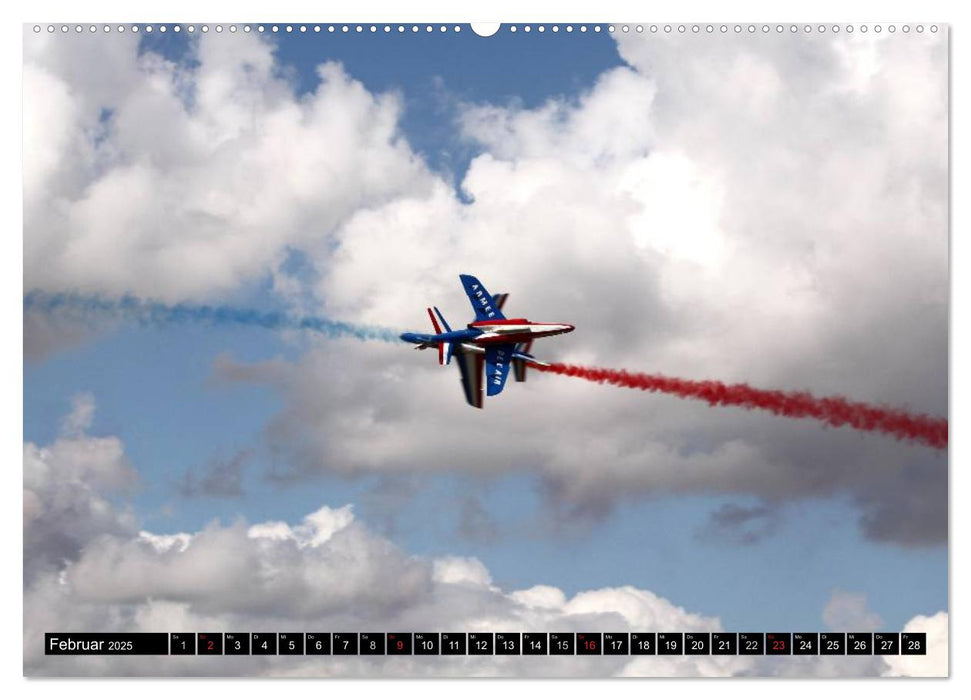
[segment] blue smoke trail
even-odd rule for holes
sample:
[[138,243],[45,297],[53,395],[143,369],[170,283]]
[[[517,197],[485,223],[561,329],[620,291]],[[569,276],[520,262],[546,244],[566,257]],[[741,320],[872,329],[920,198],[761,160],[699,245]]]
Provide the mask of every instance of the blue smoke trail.
[[375,340],[399,344],[400,331],[382,327],[353,324],[317,316],[297,317],[278,312],[267,312],[232,307],[184,304],[169,305],[128,295],[115,299],[71,293],[51,293],[35,290],[24,295],[24,311],[36,311],[54,314],[68,312],[106,316],[133,320],[150,325],[162,325],[186,323],[200,323],[218,326],[233,325],[257,327],[270,330],[308,330],[332,337],[353,337],[363,341]]

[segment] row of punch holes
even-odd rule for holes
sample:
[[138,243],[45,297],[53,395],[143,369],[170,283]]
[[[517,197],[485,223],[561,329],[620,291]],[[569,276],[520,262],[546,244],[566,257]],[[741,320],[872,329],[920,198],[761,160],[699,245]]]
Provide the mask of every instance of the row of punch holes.
[[[694,25],[644,25],[640,24],[602,25],[518,25],[512,24],[504,28],[510,33],[547,33],[601,32],[672,33],[750,33],[824,33],[855,32],[854,25],[788,25],[776,24]],[[217,33],[228,32],[287,33],[401,33],[459,33],[464,29],[460,25],[238,25],[188,25],[118,25],[114,28],[110,25],[103,25],[100,29],[104,32],[169,32],[207,33],[212,29]],[[67,33],[73,29],[75,33],[99,31],[98,25],[50,25],[45,28],[48,33],[62,32]],[[870,26],[864,24],[857,27],[860,33],[872,31],[879,34],[885,29],[881,24]],[[920,34],[925,31],[924,25],[919,24],[912,28]],[[888,25],[885,30],[894,34],[897,30],[897,25]],[[899,28],[904,33],[910,33],[911,25],[904,25]],[[38,34],[43,30],[42,25],[34,25],[33,31]],[[930,25],[929,31],[935,33],[939,30],[936,25]]]

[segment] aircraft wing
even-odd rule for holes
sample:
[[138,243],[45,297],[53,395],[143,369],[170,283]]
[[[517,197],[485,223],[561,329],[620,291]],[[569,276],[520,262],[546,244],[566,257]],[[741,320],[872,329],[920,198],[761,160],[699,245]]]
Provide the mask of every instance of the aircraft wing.
[[488,396],[498,395],[503,389],[513,358],[514,344],[499,344],[487,346],[485,354],[487,391]]
[[494,297],[488,292],[477,278],[471,275],[461,274],[460,280],[476,315],[476,321],[501,320],[505,318],[495,301]]
[[483,405],[483,380],[484,358],[482,354],[466,352],[457,347],[454,355],[461,374],[461,382],[467,402],[472,406],[481,409]]

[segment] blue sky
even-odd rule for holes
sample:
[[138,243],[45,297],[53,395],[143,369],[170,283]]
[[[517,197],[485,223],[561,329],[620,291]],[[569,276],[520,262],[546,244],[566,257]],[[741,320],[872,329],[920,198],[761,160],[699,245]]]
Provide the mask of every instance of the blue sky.
[[[130,498],[144,526],[155,532],[198,531],[211,520],[296,520],[320,506],[353,503],[360,518],[410,552],[432,556],[451,554],[479,557],[504,589],[548,583],[569,592],[628,584],[649,589],[693,611],[721,617],[727,629],[819,629],[821,612],[834,589],[862,592],[888,628],[897,629],[915,614],[947,609],[946,546],[908,547],[868,540],[861,534],[854,505],[842,496],[804,500],[782,506],[780,523],[768,537],[753,544],[734,544],[703,535],[710,514],[725,503],[756,503],[712,494],[644,497],[621,503],[600,522],[557,532],[538,478],[527,473],[491,478],[417,471],[399,478],[320,476],[293,485],[265,479],[280,457],[260,448],[261,430],[284,406],[284,398],[268,387],[217,382],[212,361],[226,352],[237,362],[300,358],[300,348],[272,333],[249,328],[143,327],[124,324],[24,367],[24,440],[43,445],[54,440],[73,395],[89,391],[99,407],[91,433],[120,436],[141,478]],[[335,59],[371,92],[395,91],[404,99],[400,133],[434,170],[455,186],[483,146],[459,138],[456,122],[459,105],[488,104],[534,109],[553,97],[574,104],[603,72],[624,64],[611,36],[589,33],[581,38],[549,33],[526,41],[506,34],[485,41],[467,30],[424,38],[332,34],[279,36],[275,53],[300,95],[317,89],[316,64]],[[238,498],[183,497],[177,487],[184,474],[249,449],[254,455],[245,462],[244,495]],[[461,508],[471,494],[497,526],[493,537],[467,538],[458,533]],[[143,47],[178,61],[188,60],[187,37],[157,34],[143,39]],[[264,278],[237,291],[229,300],[260,309],[279,305]]]
[[[349,73],[373,92],[396,91],[404,98],[405,109],[400,125],[411,147],[423,156],[430,165],[456,183],[460,181],[471,158],[479,151],[473,144],[455,137],[455,107],[462,102],[502,104],[513,103],[533,109],[552,97],[570,97],[590,88],[602,71],[623,64],[615,44],[606,31],[594,32],[592,24],[586,33],[545,32],[528,41],[504,32],[491,37],[479,37],[465,25],[462,32],[435,32],[416,41],[409,28],[405,34],[362,31],[342,31],[283,35],[281,26],[276,52],[299,95],[314,91],[319,83],[316,67],[325,60],[340,61]],[[190,36],[157,33],[142,37],[143,48],[182,62],[191,62]]]

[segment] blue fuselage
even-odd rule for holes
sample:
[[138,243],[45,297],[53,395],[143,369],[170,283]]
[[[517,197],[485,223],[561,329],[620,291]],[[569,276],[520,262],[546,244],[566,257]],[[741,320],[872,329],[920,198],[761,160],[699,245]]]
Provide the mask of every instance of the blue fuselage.
[[436,334],[405,333],[400,336],[402,340],[410,343],[434,345],[441,343],[459,343],[471,341],[483,334],[482,330],[475,328],[469,328],[465,329]]

